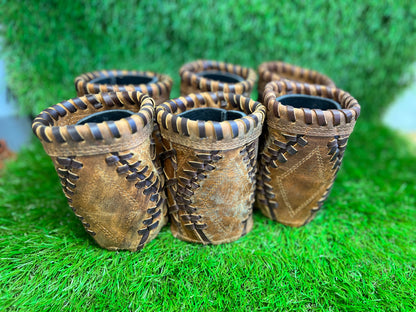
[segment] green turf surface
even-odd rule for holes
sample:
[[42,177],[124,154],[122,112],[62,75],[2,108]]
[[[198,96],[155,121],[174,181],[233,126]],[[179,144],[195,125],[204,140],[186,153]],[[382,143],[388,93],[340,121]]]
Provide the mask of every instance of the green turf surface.
[[20,309],[26,311],[61,310],[154,311],[288,310],[311,311],[411,311],[416,309],[416,199],[416,158],[408,144],[387,128],[359,120],[347,148],[343,164],[331,194],[323,209],[312,223],[297,230],[272,222],[256,211],[253,231],[235,243],[216,246],[199,246],[174,239],[168,228],[164,227],[159,236],[138,253],[124,252],[110,252],[99,248],[87,234],[68,206],[51,161],[37,142],[21,152],[17,161],[10,163],[0,182],[0,309]]

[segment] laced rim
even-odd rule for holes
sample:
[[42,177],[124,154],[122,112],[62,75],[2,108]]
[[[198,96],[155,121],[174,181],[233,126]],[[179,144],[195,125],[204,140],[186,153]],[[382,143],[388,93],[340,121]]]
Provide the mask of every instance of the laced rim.
[[[253,69],[229,63],[212,60],[198,60],[183,65],[180,69],[179,72],[181,78],[181,82],[190,85],[203,91],[221,91],[242,94],[246,92],[251,92],[252,89],[257,80],[257,74]],[[237,75],[243,78],[243,81],[234,83],[226,83],[210,79],[197,75],[198,72],[208,71],[209,70],[217,70]]]
[[[312,84],[294,82],[289,80],[284,79],[282,80],[269,82],[265,87],[264,98],[264,102],[267,108],[268,113],[277,118],[281,118],[286,119],[291,122],[301,121],[307,124],[315,124],[321,126],[327,126],[329,119],[334,127],[343,124],[348,124],[355,120],[359,117],[361,108],[357,100],[350,95],[349,93],[338,88],[334,88]],[[342,109],[330,109],[326,110],[303,108],[295,108],[291,106],[280,103],[277,98],[286,94],[302,94],[318,96],[331,99],[337,102],[341,105]]]
[[[74,81],[78,95],[93,94],[104,92],[113,92],[134,91],[148,94],[151,96],[157,96],[167,92],[169,94],[173,84],[172,78],[166,74],[162,74],[149,71],[123,70],[99,70],[97,71],[87,72],[76,77]],[[90,81],[98,78],[121,77],[124,76],[146,76],[152,78],[157,76],[158,81],[145,84],[117,84],[95,83]]]
[[[61,102],[46,109],[39,114],[32,122],[32,129],[35,135],[44,143],[54,143],[63,144],[73,142],[82,142],[86,140],[102,140],[106,138],[119,138],[125,135],[135,133],[147,125],[153,123],[154,109],[154,100],[145,94],[137,92],[115,92],[113,93],[91,94]],[[88,123],[81,125],[75,125],[76,121],[87,115],[100,111],[122,108],[133,111],[135,114],[125,118],[115,121],[106,121],[99,123]],[[58,124],[68,120],[68,124],[59,126]]]
[[[180,135],[203,138],[211,137],[219,140],[229,138],[230,139],[245,135],[254,129],[262,126],[265,119],[265,107],[260,103],[241,95],[220,92],[216,93],[212,92],[204,92],[197,94],[192,94],[165,102],[157,107],[157,119],[161,129],[170,130]],[[228,120],[219,122],[213,121],[203,121],[193,120],[176,115],[195,107],[216,107],[228,109],[236,109],[244,112],[248,115],[234,120]]]

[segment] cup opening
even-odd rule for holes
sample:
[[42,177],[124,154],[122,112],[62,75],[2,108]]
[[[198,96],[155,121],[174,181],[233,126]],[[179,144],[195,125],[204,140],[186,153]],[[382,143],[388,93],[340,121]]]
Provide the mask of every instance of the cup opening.
[[88,123],[100,123],[106,121],[116,121],[130,116],[134,114],[132,111],[126,110],[119,110],[115,109],[117,110],[111,110],[94,113],[88,116],[83,118],[76,123],[76,125],[82,125]]
[[233,120],[245,117],[247,115],[244,113],[239,111],[235,111],[231,110],[230,111],[223,109],[211,107],[205,107],[203,108],[197,108],[186,111],[178,114],[178,116],[187,118],[191,120],[198,121],[196,120],[203,121],[213,121],[220,122],[228,120]]
[[135,85],[146,84],[155,83],[159,80],[156,76],[152,77],[153,76],[139,75],[123,75],[121,76],[100,77],[91,80],[90,83],[116,85],[114,84],[121,85],[131,85],[129,84]]
[[236,83],[244,81],[244,80],[241,76],[234,74],[226,72],[220,71],[210,70],[208,71],[204,71],[196,73],[198,76],[209,79],[225,83]]
[[287,106],[291,106],[295,108],[300,108],[319,109],[323,110],[338,109],[342,108],[340,104],[335,101],[331,99],[321,97],[302,94],[287,94],[289,95],[284,95],[276,98],[276,100],[282,104]]

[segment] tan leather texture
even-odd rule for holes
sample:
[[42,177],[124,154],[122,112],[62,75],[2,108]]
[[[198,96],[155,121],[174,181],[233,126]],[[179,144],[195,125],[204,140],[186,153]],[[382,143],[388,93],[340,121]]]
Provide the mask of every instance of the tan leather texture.
[[283,80],[281,79],[291,80],[295,82],[322,85],[329,87],[335,87],[335,83],[327,76],[317,71],[305,68],[280,61],[268,61],[270,62],[265,62],[259,65],[258,70],[259,79],[258,84],[258,101],[262,102],[266,84],[272,81]]
[[[210,93],[206,92],[172,100],[164,103],[157,108],[157,118],[160,126],[164,147],[164,172],[167,179],[166,186],[171,224],[171,230],[174,236],[184,241],[206,244],[220,244],[234,241],[251,231],[253,222],[252,217],[252,208],[255,198],[255,177],[257,168],[256,163],[259,137],[265,117],[265,109],[263,105],[240,95],[224,93]],[[181,112],[200,107],[213,107],[244,111],[248,115],[240,119],[218,122],[194,120],[177,116]]]
[[[164,178],[155,160],[155,147],[151,139],[153,125],[154,101],[146,95],[136,92],[118,92],[83,96],[59,103],[41,112],[33,121],[32,128],[37,137],[41,140],[45,150],[51,157],[60,180],[62,188],[70,206],[87,231],[101,247],[111,250],[124,250],[137,251],[141,249],[156,236],[167,220],[167,211],[164,192]],[[77,121],[95,112],[116,109],[128,109],[138,114],[115,121],[104,121],[100,123],[89,123],[81,125],[75,125]]]
[[[199,60],[182,65],[179,72],[181,78],[180,93],[183,96],[193,93],[206,92],[204,91],[213,92],[220,92],[241,94],[247,97],[249,97],[257,80],[257,75],[255,71],[250,68],[228,63],[211,60]],[[243,81],[234,83],[227,83],[198,76],[197,73],[209,70],[216,70],[237,75],[243,78]]]
[[[257,177],[257,183],[256,206],[269,218],[284,224],[296,227],[304,225],[313,219],[316,213],[322,206],[329,194],[341,164],[349,137],[352,132],[360,112],[360,106],[354,98],[346,92],[336,88],[297,83],[288,80],[272,81],[266,85],[264,102],[267,109],[267,124],[264,135],[264,140],[259,156],[259,171]],[[276,98],[286,94],[307,94],[334,100],[341,105],[341,109],[330,109],[326,110],[303,108],[295,108],[291,106],[281,104]]]

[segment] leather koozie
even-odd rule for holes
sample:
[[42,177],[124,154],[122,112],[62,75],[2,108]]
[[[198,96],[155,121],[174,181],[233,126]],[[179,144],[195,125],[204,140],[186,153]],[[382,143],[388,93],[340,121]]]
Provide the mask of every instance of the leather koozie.
[[259,65],[258,70],[259,77],[258,88],[258,101],[262,102],[264,90],[267,83],[273,81],[284,79],[291,80],[296,82],[312,84],[324,85],[330,87],[335,87],[335,83],[327,76],[317,71],[309,69],[283,62],[279,61],[272,61],[268,62],[265,62]]
[[[255,189],[256,161],[258,146],[258,138],[261,133],[266,110],[263,105],[243,96],[227,93],[210,93],[206,92],[178,98],[161,104],[157,109],[157,118],[161,131],[165,152],[163,153],[169,211],[171,222],[171,230],[174,236],[185,241],[206,244],[218,244],[235,241],[252,229],[252,205],[255,199],[254,193]],[[222,108],[226,110],[241,111],[248,115],[244,117],[236,113],[229,114],[235,116],[228,120],[220,121],[193,120],[178,115],[181,113],[202,107]]]
[[[165,197],[162,192],[164,185],[164,180],[155,164],[155,149],[150,140],[153,127],[154,101],[146,95],[136,92],[118,92],[84,96],[59,103],[41,112],[33,121],[32,129],[41,142],[47,154],[51,157],[60,180],[65,195],[76,216],[80,219],[86,230],[101,247],[111,250],[125,249],[132,251],[140,250],[157,235],[162,226],[166,223],[166,211]],[[113,115],[119,116],[112,120]]]
[[214,92],[219,92],[241,94],[247,97],[249,97],[257,80],[257,75],[255,71],[250,68],[228,63],[211,60],[199,60],[185,64],[181,67],[179,72],[181,79],[180,92],[182,96],[192,93],[205,92],[203,91]]
[[[75,86],[78,97],[87,94],[93,94],[109,92],[130,91],[134,91],[147,94],[155,101],[156,106],[170,99],[170,93],[172,88],[173,82],[172,78],[167,75],[148,71],[120,70],[100,70],[82,74],[75,78]],[[159,155],[162,151],[162,147],[160,134],[157,123],[155,121],[152,136],[156,146],[156,154]]]
[[256,204],[266,216],[281,223],[297,227],[305,224],[312,220],[316,213],[321,207],[328,196],[341,164],[349,136],[352,132],[360,112],[360,105],[350,94],[337,88],[297,83],[286,80],[269,82],[266,86],[264,96],[264,102],[267,109],[267,124],[263,146],[259,154],[259,169],[257,185],[257,197]]
[[156,73],[148,71],[122,70],[100,70],[82,74],[75,78],[75,86],[78,96],[82,96],[88,94],[93,94],[111,92],[134,91],[147,94],[154,100],[156,105],[157,105],[169,99],[173,82],[171,77],[165,74]]

